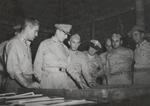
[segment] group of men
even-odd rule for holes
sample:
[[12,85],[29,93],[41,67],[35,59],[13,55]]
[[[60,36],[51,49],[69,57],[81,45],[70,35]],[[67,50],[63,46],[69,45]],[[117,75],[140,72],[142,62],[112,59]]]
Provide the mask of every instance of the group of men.
[[130,32],[129,35],[133,40],[136,44],[136,47],[134,51],[128,48],[123,47],[122,44],[123,43],[122,36],[119,34],[114,33],[110,39],[109,37],[106,41],[106,45],[105,45],[107,50],[106,52],[101,54],[100,56],[102,61],[103,67],[103,74],[100,74],[107,76],[105,80],[104,79],[104,83],[110,85],[131,84],[150,84],[149,82],[150,78],[150,42],[143,38],[145,38],[144,30],[139,26],[134,26]]
[[[137,44],[137,47],[134,52],[130,49],[122,46],[123,41],[121,35],[117,33],[112,34],[111,38],[107,38],[105,46],[107,51],[98,55],[97,53],[101,48],[102,46],[98,40],[89,40],[89,46],[88,51],[82,52],[78,50],[81,42],[80,36],[79,34],[75,34],[71,36],[70,31],[72,29],[72,25],[66,24],[55,24],[56,32],[52,37],[41,42],[37,51],[35,59],[32,66],[32,61],[30,48],[30,44],[38,34],[39,28],[39,21],[33,18],[25,19],[24,23],[19,25],[19,27],[15,33],[15,37],[7,41],[2,45],[0,50],[2,55],[1,54],[1,58],[3,65],[3,71],[1,77],[3,76],[3,73],[7,73],[8,77],[6,78],[5,83],[1,83],[1,87],[4,88],[8,92],[15,91],[19,88],[23,87],[28,88],[56,89],[83,89],[97,87],[101,84],[107,85],[130,84],[149,84],[150,74],[150,43],[143,39],[144,37],[144,32],[138,28],[134,28],[131,34],[133,38]],[[71,48],[69,48],[62,42],[69,37],[71,38],[67,41]],[[98,80],[102,79],[102,81]]]

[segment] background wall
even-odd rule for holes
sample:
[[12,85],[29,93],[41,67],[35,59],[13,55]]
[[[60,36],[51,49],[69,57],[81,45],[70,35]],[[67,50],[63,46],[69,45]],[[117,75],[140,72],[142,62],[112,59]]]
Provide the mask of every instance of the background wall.
[[[112,33],[117,32],[121,33],[125,39],[126,45],[130,39],[128,39],[126,35],[127,33],[132,27],[135,23],[135,1],[133,0],[0,0],[0,42],[1,42],[10,38],[13,36],[12,32],[13,34],[12,26],[22,20],[24,17],[29,16],[37,18],[40,22],[41,25],[39,35],[32,44],[32,49],[33,57],[35,54],[38,46],[41,41],[52,36],[55,30],[54,28],[54,24],[57,23],[68,23],[73,25],[73,28],[71,32],[72,34],[77,33],[79,33],[83,42],[87,41],[93,38],[97,39],[101,42],[104,43],[105,38],[110,37]],[[149,32],[150,22],[149,20],[150,16],[149,9],[150,11],[150,0],[144,0],[145,16],[145,20],[146,28],[147,32]]]

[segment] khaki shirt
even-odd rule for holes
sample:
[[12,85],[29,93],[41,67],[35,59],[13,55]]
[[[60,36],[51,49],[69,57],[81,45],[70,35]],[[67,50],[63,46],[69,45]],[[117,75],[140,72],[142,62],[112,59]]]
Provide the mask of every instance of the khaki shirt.
[[106,59],[108,52],[103,52],[105,53],[100,54],[101,63],[104,65],[106,65],[106,60],[108,59]]
[[125,48],[121,47],[117,49],[113,49],[107,56],[107,70],[109,73],[110,74],[114,74],[120,72],[124,72],[131,71],[131,67],[133,60],[133,54],[132,50]]
[[150,43],[148,41],[144,40],[141,44],[137,45],[137,46],[134,52],[135,66],[135,68],[150,68]]
[[68,48],[62,43],[56,40],[55,36],[42,42],[39,47],[37,52],[34,64],[34,71],[36,75],[40,81],[41,88],[46,89],[77,89],[76,85],[75,84],[72,80],[67,74],[66,72],[67,70],[69,53]]
[[101,70],[102,66],[100,58],[98,55],[91,56],[86,52],[85,51],[87,61],[88,63],[89,72],[92,78],[92,81],[90,82],[95,82],[96,84],[96,79],[98,76],[98,74]]
[[100,76],[106,74],[107,72],[107,67],[108,63],[107,65],[107,59],[109,52],[108,53],[107,51],[99,55],[101,61],[101,65],[102,69],[101,68]]
[[56,37],[52,37],[52,38],[46,40],[41,43],[38,49],[34,63],[34,71],[38,78],[41,79],[41,74],[42,76],[43,71],[49,70],[49,68],[66,68],[68,63],[68,59],[69,53],[68,48],[62,43],[58,42],[55,38]]
[[[91,80],[91,78],[88,72],[88,65],[87,63],[85,54],[79,51],[74,51],[70,50],[69,59],[70,61],[68,67],[68,71],[70,74],[77,82],[78,83],[80,84],[81,88],[87,88],[86,82],[90,82]],[[85,81],[84,79],[85,77]]]
[[33,74],[32,65],[31,53],[30,48],[30,42],[26,42],[23,40],[24,39],[18,36],[15,37],[9,41],[6,47],[6,51],[5,58],[6,63],[7,71],[12,79],[16,78],[15,77],[15,74],[18,73],[22,73],[24,75],[29,75]]

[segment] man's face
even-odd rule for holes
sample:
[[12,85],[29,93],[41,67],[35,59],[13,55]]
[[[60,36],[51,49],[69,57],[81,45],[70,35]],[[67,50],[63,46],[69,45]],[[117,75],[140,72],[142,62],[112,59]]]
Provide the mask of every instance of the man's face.
[[31,41],[33,41],[34,40],[37,35],[38,37],[39,25],[27,25],[26,27],[26,31],[28,34],[28,38],[27,39]]
[[120,38],[115,38],[113,39],[112,40],[112,45],[114,49],[115,47],[115,49],[121,46],[121,42]]
[[136,42],[134,43],[139,43],[141,41],[142,37],[141,33],[138,31],[134,31],[132,34],[133,40]]
[[62,31],[58,30],[57,37],[60,42],[63,42],[66,38],[67,40],[68,35]]
[[111,43],[111,39],[107,39],[106,42],[105,46],[107,51],[111,51],[112,47]]
[[70,45],[71,49],[75,51],[76,50],[77,50],[80,44],[80,40],[78,39],[71,39],[70,41]]
[[112,46],[111,45],[107,45],[107,43],[105,46],[107,51],[111,51],[112,50]]
[[92,47],[90,47],[88,51],[91,56],[96,55],[94,54],[98,51]]

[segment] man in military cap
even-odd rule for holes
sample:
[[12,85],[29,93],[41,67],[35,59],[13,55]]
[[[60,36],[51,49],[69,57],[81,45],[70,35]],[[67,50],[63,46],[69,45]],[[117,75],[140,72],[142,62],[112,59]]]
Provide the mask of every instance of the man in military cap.
[[146,40],[144,38],[145,34],[144,33],[144,29],[142,27],[138,26],[134,26],[130,32],[130,34],[137,45],[136,44],[136,48],[134,52],[134,62],[135,60],[134,69],[135,67],[134,72],[134,83],[137,84],[150,84],[149,80],[150,82],[150,43]]
[[88,63],[89,73],[90,74],[92,78],[90,82],[91,82],[90,86],[94,86],[92,87],[97,86],[100,84],[98,84],[97,81],[98,74],[102,67],[101,64],[102,66],[100,58],[97,54],[98,51],[100,50],[101,46],[100,42],[97,40],[94,39],[89,42],[89,46],[88,51],[85,52],[86,58]]
[[72,25],[66,24],[55,24],[56,30],[55,34],[51,38],[46,40],[42,42],[41,43],[38,49],[34,63],[34,70],[36,74],[36,75],[40,82],[41,88],[50,89],[73,89],[77,88],[75,84],[72,80],[67,74],[66,71],[68,64],[69,51],[68,49],[63,43],[64,40],[67,39],[67,38],[72,27]]
[[69,43],[70,47],[70,53],[69,58],[70,56],[70,61],[68,67],[68,72],[75,81],[79,88],[83,89],[88,88],[89,88],[88,83],[92,80],[89,78],[91,78],[88,72],[88,65],[86,59],[86,57],[84,53],[80,51],[78,51],[78,48],[80,44],[80,38],[79,34],[75,34],[73,35],[72,35],[68,43]]
[[131,79],[131,68],[133,60],[133,54],[132,50],[125,48],[120,45],[122,45],[122,41],[121,36],[120,34],[114,33],[112,36],[112,43],[113,49],[108,53],[107,58],[107,63],[106,61],[107,65],[105,66],[107,66],[105,71],[107,76],[108,84],[109,85],[126,84],[131,84],[132,80]]

